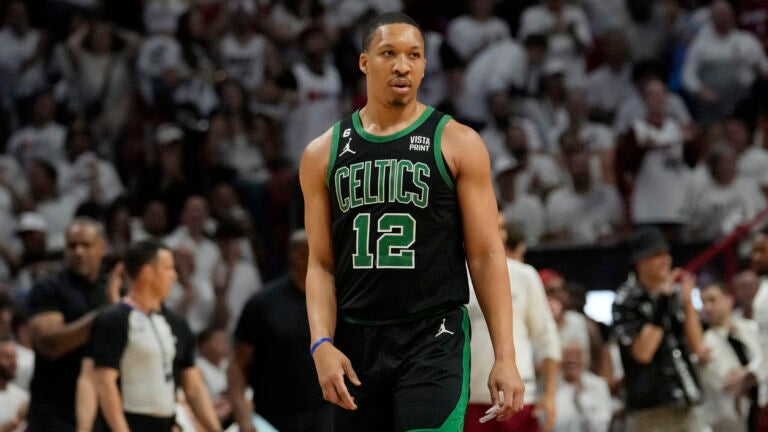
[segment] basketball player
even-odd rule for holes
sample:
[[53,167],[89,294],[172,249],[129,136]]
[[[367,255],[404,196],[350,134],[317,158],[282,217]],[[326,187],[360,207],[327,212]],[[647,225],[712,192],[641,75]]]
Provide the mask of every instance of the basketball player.
[[488,383],[492,401],[501,408],[494,415],[502,421],[522,408],[524,387],[515,364],[511,299],[503,249],[496,223],[497,209],[491,182],[489,158],[483,143],[474,131],[415,99],[425,69],[424,42],[421,30],[411,18],[400,13],[386,13],[374,19],[364,33],[359,65],[367,80],[367,105],[310,143],[301,159],[300,178],[306,205],[305,220],[310,249],[307,280],[307,302],[312,341],[311,351],[325,399],[337,404],[336,431],[461,431],[468,397],[469,361],[469,327],[467,314],[468,288],[465,259],[490,331],[495,359]]

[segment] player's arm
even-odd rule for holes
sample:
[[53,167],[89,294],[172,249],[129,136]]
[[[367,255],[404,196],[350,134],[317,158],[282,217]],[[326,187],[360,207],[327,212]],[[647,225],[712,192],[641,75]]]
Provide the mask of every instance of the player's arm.
[[[494,350],[495,361],[488,384],[493,402],[503,406],[498,418],[504,420],[522,408],[524,388],[515,363],[511,296],[504,249],[497,226],[497,206],[490,175],[490,160],[484,144],[477,133],[453,120],[446,125],[442,138],[443,152],[455,177],[456,190],[461,211],[467,263],[478,300],[486,320]],[[499,392],[504,392],[504,403],[501,403]]]
[[119,374],[119,370],[109,367],[99,367],[94,370],[95,386],[101,411],[108,425],[113,432],[131,432],[124,414],[121,397],[117,385],[117,381]]
[[195,417],[201,424],[206,432],[217,432],[222,430],[214,407],[201,373],[197,367],[192,366],[182,370],[181,377],[181,386],[184,392],[187,401]]
[[[312,343],[324,338],[333,338],[337,319],[337,306],[333,268],[334,264],[332,249],[331,228],[331,213],[329,193],[325,181],[331,142],[331,130],[309,143],[302,157],[300,168],[300,181],[305,203],[305,226],[309,247],[306,287],[307,309]],[[317,346],[313,356],[324,398],[331,402],[347,409],[357,408],[344,383],[345,374],[354,385],[360,384],[348,358],[330,343],[323,343]]]

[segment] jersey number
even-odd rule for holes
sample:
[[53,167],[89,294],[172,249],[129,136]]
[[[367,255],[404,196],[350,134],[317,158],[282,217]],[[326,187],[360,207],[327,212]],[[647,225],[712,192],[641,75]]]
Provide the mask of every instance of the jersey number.
[[413,250],[409,248],[415,243],[416,225],[415,219],[410,214],[396,213],[387,213],[378,218],[377,229],[381,234],[376,243],[375,267],[374,264],[374,255],[369,251],[370,237],[370,213],[360,213],[355,218],[353,223],[356,236],[356,250],[353,256],[353,268],[358,269],[374,268],[413,269],[415,260]]

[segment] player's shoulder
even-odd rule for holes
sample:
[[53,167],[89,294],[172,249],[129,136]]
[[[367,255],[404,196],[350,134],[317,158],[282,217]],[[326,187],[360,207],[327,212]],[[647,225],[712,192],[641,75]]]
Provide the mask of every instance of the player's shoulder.
[[474,129],[451,118],[446,124],[440,139],[441,141],[441,149],[448,162],[455,174],[459,173],[464,165],[477,166],[488,164],[488,153],[481,137]]
[[338,123],[331,127],[322,134],[310,141],[306,147],[303,153],[300,164],[300,173],[303,175],[310,175],[310,177],[315,177],[315,174],[321,177],[323,177],[328,166],[331,148],[334,137],[334,132],[338,127]]

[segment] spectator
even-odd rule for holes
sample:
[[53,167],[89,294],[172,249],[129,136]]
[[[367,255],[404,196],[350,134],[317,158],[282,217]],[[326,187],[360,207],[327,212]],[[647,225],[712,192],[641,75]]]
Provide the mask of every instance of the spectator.
[[562,355],[562,373],[557,387],[556,406],[558,415],[553,432],[608,432],[612,415],[610,393],[608,386],[603,379],[595,375],[586,368],[585,353],[582,346],[578,343],[566,343]]
[[565,84],[564,78],[567,66],[563,61],[549,59],[542,67],[539,89],[536,97],[526,99],[522,106],[522,114],[536,123],[541,137],[545,139],[545,147],[542,151],[551,152],[555,150],[548,145],[552,143],[548,139],[551,135],[550,130],[566,130],[568,123],[568,112],[567,108],[568,94]]
[[516,168],[515,181],[515,190],[522,194],[531,194],[541,198],[545,196],[559,185],[562,180],[560,170],[552,156],[544,152],[533,152],[528,139],[532,134],[524,122],[512,121],[505,129],[503,151],[496,151],[497,158],[492,161],[492,170],[496,173],[502,172],[503,168],[512,166]]
[[66,226],[74,215],[78,204],[77,199],[67,192],[63,192],[58,185],[58,171],[53,165],[43,159],[34,159],[29,167],[28,178],[33,209],[43,217],[47,226],[47,248],[51,251],[61,251],[64,247],[65,240],[64,235]]
[[166,210],[168,214],[168,220],[174,227],[179,221],[179,213],[188,197],[197,193],[201,193],[205,182],[204,178],[206,173],[190,173],[185,169],[184,164],[189,149],[184,142],[184,133],[176,124],[166,123],[158,126],[155,133],[156,150],[157,154],[154,164],[144,168],[138,175],[138,184],[134,194],[139,201],[158,199],[166,204]]
[[521,129],[524,133],[526,142],[530,150],[535,153],[540,153],[544,151],[544,146],[537,127],[530,119],[518,115],[513,112],[511,97],[506,91],[500,91],[489,95],[489,110],[493,121],[485,126],[480,132],[481,137],[488,148],[489,155],[492,161],[497,161],[510,157],[506,142],[507,138],[507,129],[514,126]]
[[566,156],[566,166],[571,181],[550,193],[546,203],[548,237],[550,241],[571,244],[593,244],[616,237],[622,230],[624,223],[624,216],[620,196],[614,187],[599,180],[594,180],[591,172],[589,155],[583,151]]
[[637,226],[655,224],[679,235],[680,228],[683,222],[683,211],[687,180],[689,171],[684,161],[683,156],[685,142],[690,140],[692,133],[667,113],[667,91],[662,82],[651,78],[643,86],[643,96],[647,111],[646,118],[635,121],[629,129],[620,137],[616,152],[616,177],[620,190],[629,204],[631,223]]
[[139,241],[149,239],[160,239],[165,237],[168,232],[168,216],[167,208],[164,202],[160,200],[154,199],[143,204],[139,218],[133,218],[131,222],[131,237],[132,241]]
[[195,365],[201,372],[218,417],[221,423],[230,423],[233,412],[227,393],[228,386],[227,379],[227,371],[229,363],[230,353],[229,338],[225,329],[206,329],[198,335],[198,355],[195,360]]
[[731,233],[738,225],[751,219],[762,209],[766,206],[766,201],[759,187],[753,180],[738,176],[736,169],[736,157],[734,151],[730,148],[725,146],[713,148],[707,158],[707,173],[702,182],[693,182],[686,195],[687,203],[686,231],[691,239],[702,240],[713,240]]
[[541,0],[540,4],[531,6],[524,11],[520,19],[520,27],[518,37],[524,39],[531,34],[542,34],[547,36],[548,55],[552,60],[556,60],[565,64],[565,82],[569,88],[582,85],[585,77],[585,56],[591,45],[592,37],[587,17],[581,6],[568,3],[564,0]]
[[494,0],[470,0],[469,5],[469,14],[464,14],[454,18],[450,21],[446,30],[446,41],[464,62],[468,63],[475,55],[494,42],[510,36],[509,28],[503,20],[493,15]]
[[548,138],[547,148],[560,150],[562,156],[564,156],[562,139],[564,133],[572,133],[574,137],[581,141],[590,158],[590,166],[594,178],[609,183],[615,183],[613,176],[613,163],[615,148],[615,138],[610,128],[602,124],[590,121],[589,108],[585,101],[586,94],[579,90],[573,90],[568,93],[567,108],[568,118],[564,125],[564,129],[553,128]]
[[31,397],[29,413],[29,432],[75,431],[75,390],[86,343],[89,337],[92,323],[99,307],[116,302],[119,296],[116,284],[103,281],[101,270],[101,262],[107,247],[104,235],[97,223],[86,219],[75,219],[66,229],[65,269],[35,284],[29,296],[28,305],[31,316],[29,325],[31,341],[35,351],[35,366],[31,386]]
[[41,90],[32,98],[32,112],[30,124],[18,130],[9,138],[6,148],[6,152],[14,157],[24,170],[29,170],[31,164],[35,158],[42,158],[54,165],[65,161],[65,148],[66,128],[55,121],[56,115],[56,108],[53,94],[47,90]]
[[541,60],[537,57],[544,54],[537,51],[533,54],[533,49],[526,50],[520,43],[509,37],[494,42],[475,55],[464,70],[461,89],[457,98],[457,115],[479,125],[486,125],[493,119],[489,109],[489,102],[492,96],[497,93],[503,93],[513,89],[525,89],[527,84],[525,79],[530,72],[529,62]]
[[545,230],[545,211],[540,199],[535,195],[528,194],[527,192],[518,190],[517,184],[519,177],[520,168],[513,162],[509,160],[498,163],[495,169],[495,184],[497,192],[499,206],[505,219],[519,225],[525,234],[526,242],[531,245],[538,245],[541,237]]
[[193,334],[197,335],[212,326],[214,318],[214,304],[215,296],[211,276],[205,276],[196,271],[195,254],[194,250],[187,247],[179,247],[173,251],[175,265],[178,278],[172,285],[171,291],[165,303],[173,311],[184,317]]
[[104,211],[104,216],[105,230],[111,250],[115,255],[120,256],[132,242],[132,236],[131,223],[132,221],[130,203],[127,196],[121,196],[110,202]]
[[[763,359],[768,359],[768,243],[768,236],[764,233],[759,233],[753,240],[751,246],[751,258],[752,268],[760,278],[760,285],[752,303],[752,312],[755,320],[758,324],[758,328],[759,344],[762,349]],[[758,422],[758,429],[768,427],[768,384],[762,383],[759,390],[759,401],[761,412]]]
[[554,270],[545,268],[539,271],[539,275],[546,292],[551,313],[555,321],[561,346],[571,343],[578,343],[581,347],[588,365],[592,365],[589,324],[585,316],[578,312],[571,309],[571,298],[566,286],[565,278],[558,272]]
[[60,253],[50,253],[47,244],[47,224],[45,220],[40,214],[33,212],[25,212],[20,215],[17,234],[21,242],[22,249],[18,260],[14,263],[15,275],[12,290],[15,297],[21,299],[25,299],[34,283],[60,270]]
[[15,385],[12,381],[16,372],[16,356],[14,343],[8,334],[0,336],[0,431],[7,432],[21,432],[25,430],[29,398],[28,393],[24,390]]
[[186,199],[180,217],[180,224],[165,240],[169,247],[176,249],[184,247],[193,253],[195,258],[195,274],[210,280],[213,276],[213,270],[220,257],[220,253],[215,244],[208,236],[206,225],[210,215],[207,200],[201,196],[195,195]]
[[[172,432],[176,410],[176,385],[183,389],[186,400],[205,431],[214,432],[222,430],[200,372],[194,365],[195,340],[184,319],[163,307],[162,302],[169,292],[176,275],[172,252],[154,241],[145,241],[132,246],[125,255],[125,267],[131,283],[127,294],[120,303],[101,313],[94,322],[91,342],[97,396],[102,413],[111,430],[146,430]],[[154,332],[154,339],[138,335]]]
[[76,201],[97,203],[101,206],[106,206],[113,202],[124,190],[121,179],[118,175],[114,165],[111,161],[98,157],[93,144],[93,137],[84,123],[77,122],[69,127],[66,142],[67,163],[62,166],[62,190],[68,191]]
[[753,132],[754,126],[750,126],[747,121],[735,116],[727,117],[723,122],[723,133],[725,142],[735,153],[737,160],[737,172],[740,177],[747,178],[759,184],[763,189],[764,194],[768,185],[765,184],[768,179],[765,173],[768,172],[768,151],[761,146],[753,145],[754,134]]
[[[228,371],[229,391],[237,422],[242,432],[255,432],[251,418],[251,408],[245,398],[245,389],[248,384],[253,390],[252,409],[283,432],[312,431],[323,432],[332,430],[333,409],[323,399],[312,360],[307,354],[310,338],[305,298],[305,288],[308,253],[306,234],[302,231],[292,233],[289,248],[289,270],[287,275],[272,282],[262,291],[250,298],[244,307],[236,328],[234,354]],[[259,350],[263,346],[270,346],[270,350]],[[282,370],[280,374],[264,372]]]
[[28,13],[27,2],[18,0],[12,0],[7,3],[4,27],[0,28],[0,76],[5,83],[0,83],[0,94],[7,90],[16,100],[27,96],[40,89],[44,83],[45,73],[42,62],[46,45],[46,39],[43,33],[31,27]]
[[342,82],[338,71],[329,60],[328,55],[330,51],[328,38],[321,27],[309,27],[300,34],[299,40],[303,58],[295,63],[278,80],[278,84],[291,95],[292,105],[285,124],[286,156],[297,168],[304,149],[311,140],[332,126],[341,113]]
[[605,63],[589,73],[586,79],[584,95],[590,108],[592,117],[609,124],[613,119],[622,102],[628,98],[632,91],[632,64],[629,54],[629,49],[624,32],[617,28],[606,33],[602,46],[603,55]]
[[133,89],[133,82],[131,78],[129,61],[134,59],[139,43],[138,34],[115,28],[110,22],[95,21],[91,23],[85,23],[73,31],[66,44],[71,70],[68,78],[70,93],[67,98],[74,106],[74,111],[89,122],[99,140],[111,143],[126,124],[130,113],[131,93]]
[[[636,120],[645,119],[647,115],[647,108],[644,96],[644,86],[650,80],[665,81],[660,70],[661,66],[657,62],[651,61],[637,63],[633,69],[632,76],[633,86],[629,94],[619,105],[613,120],[613,127],[614,133],[619,134],[623,133],[634,124]],[[689,112],[683,99],[677,93],[668,93],[665,102],[665,113],[682,125],[689,125],[692,120]]]
[[[523,262],[526,246],[524,233],[514,224],[507,224],[500,212],[499,226],[505,245],[512,297],[518,313],[514,314],[514,326],[516,346],[516,362],[526,388],[523,409],[511,418],[501,423],[492,422],[496,427],[479,425],[478,421],[492,405],[490,399],[486,394],[486,379],[493,362],[490,337],[478,302],[474,294],[470,294],[470,301],[467,306],[473,333],[471,344],[470,400],[465,419],[464,431],[550,431],[556,420],[555,398],[558,364],[560,357],[560,346],[554,321],[548,309],[544,289],[535,269]],[[537,390],[537,382],[541,383],[541,389]],[[540,417],[545,420],[540,424]]]
[[220,40],[219,51],[223,68],[229,78],[234,80],[243,86],[249,93],[254,92],[265,82],[268,68],[268,63],[272,55],[272,45],[265,36],[255,31],[254,16],[243,10],[235,10],[230,15],[231,31]]
[[764,381],[767,375],[759,344],[757,322],[732,317],[733,307],[733,299],[725,290],[722,284],[714,283],[703,288],[701,294],[704,315],[710,327],[704,334],[703,344],[709,349],[711,354],[708,361],[702,365],[702,380],[706,393],[704,409],[706,422],[712,427],[713,432],[745,432],[754,428],[757,412],[757,384]]
[[754,319],[753,309],[752,308],[754,299],[760,285],[760,280],[756,272],[752,269],[745,269],[734,275],[733,284],[733,291],[734,309],[733,314],[734,318],[741,318],[750,320]]
[[694,361],[694,354],[700,357],[706,354],[702,342],[702,330],[697,313],[692,304],[691,295],[695,282],[693,276],[679,269],[672,270],[669,248],[661,231],[655,228],[648,228],[634,232],[630,240],[630,259],[635,271],[619,289],[613,307],[613,327],[618,339],[626,383],[627,432],[643,431],[647,432],[677,430],[689,432],[705,430],[698,407],[702,399],[702,391]]
[[215,237],[220,255],[220,261],[215,265],[213,277],[215,297],[214,316],[214,323],[218,326],[227,327],[230,333],[235,330],[242,306],[251,296],[262,288],[261,277],[253,261],[245,258],[243,253],[242,242],[245,233],[240,227],[230,222],[226,222],[219,225]]
[[731,113],[738,103],[747,96],[750,88],[756,79],[761,79],[768,76],[768,59],[760,43],[754,35],[736,28],[733,10],[731,4],[724,0],[715,0],[710,7],[711,24],[702,28],[692,42],[687,54],[683,68],[683,83],[685,88],[693,97],[696,107],[697,119],[704,124],[708,124]]

